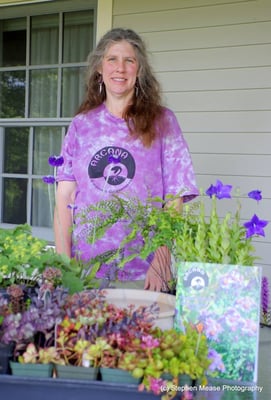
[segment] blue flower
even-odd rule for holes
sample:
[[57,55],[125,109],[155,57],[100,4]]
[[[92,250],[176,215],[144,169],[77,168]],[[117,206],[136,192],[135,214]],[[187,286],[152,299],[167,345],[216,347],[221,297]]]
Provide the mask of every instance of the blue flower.
[[246,234],[246,238],[248,238],[254,235],[265,236],[265,233],[263,228],[268,224],[268,221],[264,220],[260,220],[256,214],[255,213],[249,222],[244,223],[244,227],[247,229]]
[[254,191],[250,191],[248,194],[248,197],[257,201],[263,200],[262,199],[261,191],[259,190],[252,190]]
[[219,180],[217,180],[216,185],[211,185],[205,192],[210,198],[214,196],[218,198],[219,199],[227,198],[231,198],[231,194],[230,194],[232,187],[231,185],[223,185],[223,183]]
[[54,184],[55,182],[55,177],[51,175],[46,175],[48,176],[44,176],[42,179],[44,183],[49,184]]
[[49,157],[48,160],[49,165],[53,166],[54,167],[58,167],[62,165],[63,165],[64,161],[64,158],[61,156],[59,156],[53,155]]

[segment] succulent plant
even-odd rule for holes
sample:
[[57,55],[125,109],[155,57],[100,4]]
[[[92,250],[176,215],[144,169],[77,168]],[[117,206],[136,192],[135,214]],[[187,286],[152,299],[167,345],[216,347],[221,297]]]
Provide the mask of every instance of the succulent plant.
[[[4,305],[6,312],[4,317],[0,326],[0,342],[6,344],[11,343],[15,343],[14,356],[15,359],[24,352],[28,344],[35,341],[38,346],[47,346],[54,343],[54,333],[55,325],[64,317],[64,308],[65,300],[68,294],[68,290],[62,287],[55,288],[51,285],[41,284],[40,288],[36,290],[36,293],[32,295],[31,299],[27,306],[19,312],[13,311],[13,300],[6,300]],[[19,298],[21,298],[21,294],[20,289],[16,288]],[[11,286],[12,292],[16,289]]]

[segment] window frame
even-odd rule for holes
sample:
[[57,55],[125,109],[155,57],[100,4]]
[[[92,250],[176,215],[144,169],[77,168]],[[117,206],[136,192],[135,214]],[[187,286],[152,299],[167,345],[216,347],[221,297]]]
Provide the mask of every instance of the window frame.
[[[79,0],[75,2],[71,0],[60,1],[32,4],[34,3],[21,5],[1,7],[1,20],[26,17],[27,41],[26,65],[22,66],[8,67],[1,67],[0,72],[11,71],[26,70],[26,76],[25,113],[26,118],[0,118],[0,141],[2,152],[0,152],[0,209],[2,215],[3,203],[3,178],[8,177],[16,178],[17,174],[11,174],[3,173],[3,161],[4,157],[3,150],[3,141],[5,128],[18,127],[28,127],[30,132],[29,135],[28,166],[31,162],[33,145],[33,132],[36,127],[45,127],[52,126],[61,128],[63,138],[72,117],[61,117],[61,98],[57,99],[57,116],[52,118],[29,118],[29,89],[30,81],[29,79],[30,71],[44,68],[44,65],[33,66],[29,64],[30,58],[29,49],[30,51],[30,21],[31,17],[40,15],[57,13],[61,16],[59,26],[62,27],[63,14],[67,12],[73,12],[93,9],[94,14],[93,23],[93,46],[95,45],[97,28],[97,14],[98,0]],[[34,235],[43,238],[52,243],[54,242],[53,231],[51,228],[33,226],[32,231]],[[50,64],[50,68],[57,68],[59,77],[60,71],[67,65],[70,67],[86,67],[86,61],[84,62]],[[28,184],[27,193],[27,222],[30,226],[30,214],[32,198],[31,192],[32,190],[32,184]],[[27,174],[19,174],[19,176],[25,178],[29,181],[37,176],[29,169]],[[11,224],[3,223],[1,214],[0,223],[0,228],[12,228],[17,225]],[[59,37],[63,45],[63,36],[60,28]],[[61,79],[58,79],[58,85],[61,85]],[[58,98],[60,92],[58,89]]]

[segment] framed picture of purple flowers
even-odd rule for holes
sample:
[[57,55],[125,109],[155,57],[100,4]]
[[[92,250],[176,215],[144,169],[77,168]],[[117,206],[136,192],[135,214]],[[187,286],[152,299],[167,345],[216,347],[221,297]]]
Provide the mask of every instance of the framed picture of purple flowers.
[[175,328],[184,331],[186,323],[201,324],[209,344],[209,348],[217,351],[220,361],[220,370],[216,376],[219,379],[247,383],[257,382],[258,354],[261,301],[261,267],[250,267],[234,265],[225,265],[206,263],[183,262],[178,267],[178,276],[176,296],[176,307]]

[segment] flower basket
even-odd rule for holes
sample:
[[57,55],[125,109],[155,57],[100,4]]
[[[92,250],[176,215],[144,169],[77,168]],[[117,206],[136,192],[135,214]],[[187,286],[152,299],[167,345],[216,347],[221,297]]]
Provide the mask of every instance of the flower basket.
[[57,378],[67,379],[92,380],[96,380],[98,375],[98,368],[90,367],[77,366],[67,365],[56,365],[56,370]]
[[52,377],[53,369],[53,364],[27,364],[16,362],[10,361],[10,365],[12,373],[12,375],[23,376],[28,376],[37,377],[48,378]]

